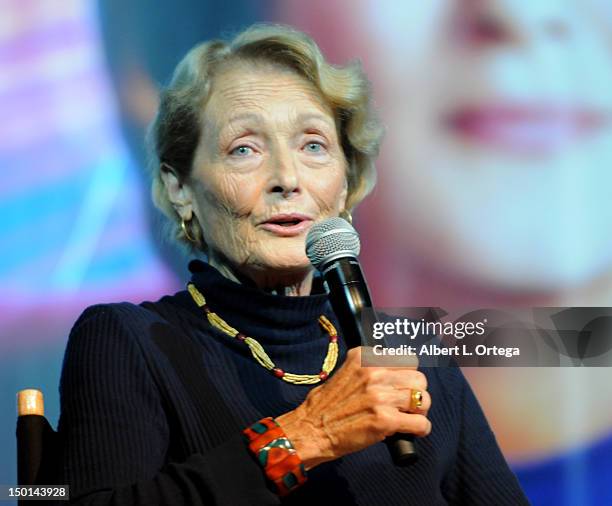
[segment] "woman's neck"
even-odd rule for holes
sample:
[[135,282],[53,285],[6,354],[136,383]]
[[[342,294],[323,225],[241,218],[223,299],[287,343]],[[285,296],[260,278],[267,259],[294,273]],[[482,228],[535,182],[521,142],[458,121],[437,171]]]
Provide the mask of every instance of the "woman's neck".
[[307,296],[311,294],[312,289],[313,273],[313,269],[293,271],[278,271],[255,269],[245,270],[237,269],[218,255],[213,254],[209,254],[208,263],[219,271],[222,275],[231,280],[242,284],[254,286],[271,294],[289,296]]

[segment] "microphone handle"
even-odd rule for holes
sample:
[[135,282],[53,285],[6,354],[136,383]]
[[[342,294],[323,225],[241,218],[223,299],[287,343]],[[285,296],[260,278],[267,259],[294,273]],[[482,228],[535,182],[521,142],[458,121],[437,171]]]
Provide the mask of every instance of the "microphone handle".
[[[373,344],[369,332],[364,332],[363,320],[368,320],[367,327],[372,328],[369,324],[377,320],[364,276],[358,261],[353,258],[342,258],[335,261],[322,270],[324,279],[327,285],[331,304],[339,320],[344,339],[349,349],[364,345],[370,346]],[[407,434],[397,433],[384,439],[395,465],[401,467],[410,465],[418,460],[418,456],[413,434]]]

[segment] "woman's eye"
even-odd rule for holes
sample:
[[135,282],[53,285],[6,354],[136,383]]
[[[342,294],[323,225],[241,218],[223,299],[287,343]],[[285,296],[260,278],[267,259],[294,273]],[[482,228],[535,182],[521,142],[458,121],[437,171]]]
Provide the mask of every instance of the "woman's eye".
[[239,146],[233,149],[230,153],[232,155],[241,157],[242,156],[247,156],[251,154],[252,154],[253,150],[251,147],[242,145],[244,146]]
[[310,142],[305,145],[305,150],[310,152],[313,153],[317,153],[322,152],[322,151],[324,147],[321,143],[317,142]]

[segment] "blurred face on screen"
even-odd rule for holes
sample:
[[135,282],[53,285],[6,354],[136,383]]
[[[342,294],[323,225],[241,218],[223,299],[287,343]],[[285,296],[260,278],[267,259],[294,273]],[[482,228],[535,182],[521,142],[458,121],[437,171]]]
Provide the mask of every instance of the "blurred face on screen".
[[612,27],[593,2],[548,0],[529,2],[522,0],[434,0],[427,2],[367,2],[363,0],[360,23],[371,32],[368,59],[388,127],[381,178],[388,213],[404,233],[399,239],[406,251],[428,259],[448,271],[486,283],[519,289],[558,289],[584,283],[609,271],[612,263]]

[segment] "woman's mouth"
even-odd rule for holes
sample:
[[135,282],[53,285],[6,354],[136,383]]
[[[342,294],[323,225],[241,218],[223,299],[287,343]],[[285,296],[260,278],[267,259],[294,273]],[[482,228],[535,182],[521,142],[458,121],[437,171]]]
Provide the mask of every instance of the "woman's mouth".
[[493,149],[519,155],[548,155],[556,152],[580,139],[594,134],[610,124],[611,115],[599,110],[575,107],[508,105],[490,105],[459,108],[447,117],[446,124],[449,129],[463,139],[493,148]]
[[298,213],[291,213],[289,214],[283,214],[275,215],[265,221],[261,225],[262,228],[278,236],[285,237],[290,237],[299,235],[309,228],[312,225],[313,221],[309,216]]

